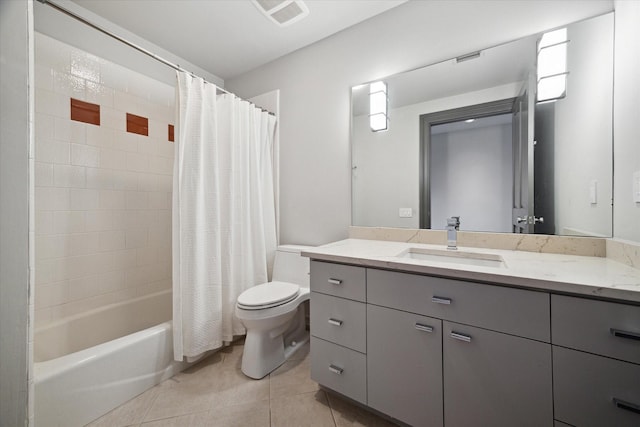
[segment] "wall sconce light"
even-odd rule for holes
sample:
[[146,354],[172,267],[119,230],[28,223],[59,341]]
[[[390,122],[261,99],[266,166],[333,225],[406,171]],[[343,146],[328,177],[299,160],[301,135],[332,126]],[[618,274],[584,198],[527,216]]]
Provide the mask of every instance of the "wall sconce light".
[[565,28],[543,34],[538,43],[537,56],[537,102],[552,101],[566,97],[567,76],[568,74],[567,67],[567,45],[569,41],[567,38],[567,29]]
[[370,83],[370,113],[369,117],[371,130],[375,132],[387,130],[388,128],[388,117],[387,113],[388,107],[387,88],[387,84],[382,81]]

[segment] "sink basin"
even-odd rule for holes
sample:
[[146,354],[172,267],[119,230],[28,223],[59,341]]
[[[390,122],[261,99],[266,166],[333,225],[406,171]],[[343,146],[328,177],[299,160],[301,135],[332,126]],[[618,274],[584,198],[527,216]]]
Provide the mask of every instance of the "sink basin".
[[397,257],[404,258],[409,258],[417,260],[449,263],[461,265],[475,266],[492,267],[500,268],[505,266],[504,260],[500,255],[459,251],[416,248],[410,248],[397,255]]

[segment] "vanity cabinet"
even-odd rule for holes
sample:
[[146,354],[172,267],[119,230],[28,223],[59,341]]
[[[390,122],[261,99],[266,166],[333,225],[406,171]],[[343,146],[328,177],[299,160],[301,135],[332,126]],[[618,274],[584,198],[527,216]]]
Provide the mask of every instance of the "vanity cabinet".
[[608,425],[623,426],[640,426],[640,306],[558,295],[552,295],[552,332],[554,379],[554,396],[555,418],[568,424],[583,427]]
[[320,384],[407,424],[415,426],[566,426],[583,427],[609,425],[640,426],[640,306],[503,286],[311,260],[311,376]]
[[367,376],[368,406],[410,425],[417,426],[443,426],[442,403],[442,320],[379,306],[367,304]]

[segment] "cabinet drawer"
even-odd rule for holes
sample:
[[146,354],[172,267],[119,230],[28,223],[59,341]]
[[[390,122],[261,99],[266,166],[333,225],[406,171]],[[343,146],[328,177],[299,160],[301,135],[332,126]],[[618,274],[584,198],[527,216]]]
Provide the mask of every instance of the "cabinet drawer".
[[640,364],[640,306],[635,306],[623,304],[557,295],[552,295],[551,301],[552,313],[552,340],[554,344],[590,352]]
[[357,352],[323,340],[312,336],[311,339],[311,378],[320,384],[359,402],[365,404],[367,403],[366,392],[366,355]]
[[310,319],[311,334],[317,337],[352,349],[366,354],[366,305],[360,302],[344,299],[315,292],[311,292],[311,296]]
[[372,269],[367,269],[367,302],[374,304],[480,327],[543,341],[550,342],[550,311],[549,294],[545,293],[448,279]]
[[494,427],[529,426],[534,427],[549,426],[553,424],[552,373],[551,344],[444,321],[443,325],[444,417],[446,426],[490,426]]
[[366,298],[366,271],[364,268],[316,261],[312,261],[310,266],[311,278],[310,287],[312,291],[323,293],[364,302]]
[[614,426],[619,427],[640,425],[640,366],[630,363],[560,347],[553,346],[554,382],[554,398],[555,418],[563,422],[580,427],[599,426]]

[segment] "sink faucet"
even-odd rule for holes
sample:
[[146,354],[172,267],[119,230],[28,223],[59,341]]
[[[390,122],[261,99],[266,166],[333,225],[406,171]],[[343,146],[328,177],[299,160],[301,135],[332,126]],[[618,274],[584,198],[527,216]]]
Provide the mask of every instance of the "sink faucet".
[[447,219],[447,228],[446,226],[447,234],[447,250],[457,250],[457,231],[459,230],[460,222],[460,216],[453,216]]

